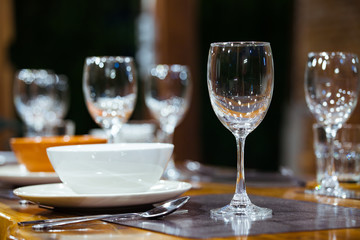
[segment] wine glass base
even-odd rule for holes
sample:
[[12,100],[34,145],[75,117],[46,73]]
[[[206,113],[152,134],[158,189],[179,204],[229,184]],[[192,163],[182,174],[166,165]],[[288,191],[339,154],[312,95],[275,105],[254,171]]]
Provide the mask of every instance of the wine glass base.
[[225,206],[221,208],[215,209],[210,210],[211,216],[212,217],[219,218],[240,217],[249,218],[252,220],[259,220],[269,218],[272,216],[272,211],[271,209],[259,207],[251,203],[249,204],[248,204],[244,207],[235,207],[230,205],[230,204]]
[[360,198],[360,194],[357,192],[349,190],[344,189],[340,187],[330,188],[322,187],[320,184],[313,189],[306,189],[305,192],[307,194],[319,195],[335,197],[342,198],[355,198],[359,199]]

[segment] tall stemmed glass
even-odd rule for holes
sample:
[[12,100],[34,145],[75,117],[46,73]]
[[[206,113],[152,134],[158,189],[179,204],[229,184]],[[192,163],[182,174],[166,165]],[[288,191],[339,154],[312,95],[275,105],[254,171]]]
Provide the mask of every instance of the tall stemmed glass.
[[339,52],[321,52],[317,53],[311,52],[308,56],[305,75],[305,93],[307,105],[319,124],[323,126],[325,130],[327,139],[329,146],[329,151],[326,164],[327,170],[319,185],[315,189],[306,192],[311,193],[347,198],[346,197],[352,192],[342,189],[339,185],[337,177],[335,174],[334,157],[334,141],[337,132],[349,118],[353,111],[357,103],[359,87],[360,87],[359,74],[360,69],[359,60],[356,54]]
[[85,97],[86,104],[90,114],[96,123],[100,125],[105,131],[108,137],[108,142],[113,144],[118,135],[122,126],[129,118],[134,110],[137,92],[136,70],[133,57],[111,56],[107,57],[89,57],[85,59],[83,82],[83,90]]
[[69,95],[67,79],[64,78],[57,75],[51,70],[39,69],[21,69],[16,73],[14,83],[14,101],[17,112],[26,125],[26,136],[44,136],[52,134],[51,130],[57,122],[63,118],[67,112]]
[[212,107],[216,115],[225,127],[232,132],[236,139],[237,145],[237,166],[238,170],[235,193],[229,205],[218,209],[211,210],[211,214],[216,217],[220,216],[224,217],[235,216],[247,217],[254,219],[265,218],[271,216],[273,210],[256,206],[252,204],[246,192],[244,169],[244,146],[247,135],[255,129],[261,122],[265,116],[272,98],[274,77],[273,72],[273,61],[271,48],[269,43],[263,42],[225,42],[221,43],[211,43],[208,58],[208,88]]
[[[172,143],[174,131],[177,125],[179,124],[188,108],[191,92],[191,82],[190,72],[187,66],[175,64],[173,65],[160,64],[155,66],[150,69],[150,75],[145,84],[145,98],[146,104],[152,115],[160,122],[160,128],[163,133],[159,140],[166,143]],[[169,162],[168,166],[164,172],[163,178],[175,180],[185,178],[176,167],[173,158]]]

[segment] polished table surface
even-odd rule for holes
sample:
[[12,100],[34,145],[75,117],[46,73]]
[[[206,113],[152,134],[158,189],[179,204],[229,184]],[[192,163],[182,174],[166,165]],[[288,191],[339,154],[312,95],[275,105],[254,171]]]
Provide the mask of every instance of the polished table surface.
[[[20,221],[33,220],[48,218],[68,216],[73,216],[68,214],[63,214],[49,210],[37,207],[36,205],[20,205],[18,200],[10,199],[0,198],[0,239],[184,239],[156,232],[128,227],[122,225],[106,223],[102,221],[95,221],[78,224],[64,228],[53,230],[49,232],[35,232],[29,227],[19,227],[16,222]],[[303,192],[304,188],[298,187],[247,187],[248,194],[267,196],[329,204],[349,207],[360,208],[360,200],[343,199],[320,196],[305,195]],[[221,239],[329,239],[333,240],[337,239],[360,239],[360,228],[350,228],[346,229],[326,230],[319,231],[298,232],[275,234],[266,234],[251,236],[220,238]],[[191,196],[205,194],[211,194],[234,193],[234,185],[230,184],[214,183],[196,183],[192,189],[184,194]],[[358,185],[348,185],[347,187],[358,189]]]

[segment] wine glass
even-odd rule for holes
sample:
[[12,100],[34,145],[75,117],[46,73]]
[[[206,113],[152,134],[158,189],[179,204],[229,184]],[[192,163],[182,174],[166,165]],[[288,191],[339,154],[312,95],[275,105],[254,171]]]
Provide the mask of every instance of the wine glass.
[[220,121],[226,128],[232,132],[236,139],[237,145],[237,176],[235,193],[231,201],[227,206],[217,209],[211,210],[211,217],[229,217],[233,216],[248,217],[255,220],[269,217],[273,214],[271,209],[263,208],[252,204],[246,192],[244,169],[244,146],[247,135],[255,129],[261,122],[265,116],[271,101],[273,90],[273,61],[270,43],[264,42],[219,42],[221,43],[211,43],[208,57],[207,76],[208,89],[213,110]]
[[[145,100],[146,104],[154,118],[156,118],[159,122],[162,135],[160,137],[160,142],[171,143],[173,142],[173,136],[175,128],[181,121],[186,111],[187,111],[190,100],[191,90],[191,79],[189,70],[187,66],[175,64],[174,65],[160,64],[150,68],[150,75],[145,84]],[[185,178],[175,166],[173,158],[172,157],[164,173],[163,178],[174,180]]]
[[61,76],[57,75],[51,70],[37,69],[21,69],[16,73],[14,83],[14,99],[15,107],[19,115],[26,125],[26,136],[40,136],[51,135],[52,131],[51,130],[56,124],[60,120],[64,117],[67,112],[69,100],[69,96],[68,83],[67,79]]
[[105,130],[109,143],[114,143],[119,133],[122,126],[129,118],[134,110],[137,92],[136,70],[133,57],[113,56],[99,57],[95,56],[86,58],[84,66],[83,85],[83,90],[87,107],[90,114],[96,123],[100,125]]
[[358,58],[355,54],[339,52],[318,52],[320,53],[310,52],[308,57],[305,74],[305,85],[304,83],[306,101],[309,108],[318,123],[323,126],[326,133],[329,153],[327,154],[326,167],[326,171],[318,186],[313,190],[308,190],[307,193],[312,193],[345,198],[352,192],[343,189],[339,186],[339,182],[335,174],[334,151],[334,140],[338,131],[349,118],[353,111],[357,103],[359,87],[360,87],[359,74],[360,67]]

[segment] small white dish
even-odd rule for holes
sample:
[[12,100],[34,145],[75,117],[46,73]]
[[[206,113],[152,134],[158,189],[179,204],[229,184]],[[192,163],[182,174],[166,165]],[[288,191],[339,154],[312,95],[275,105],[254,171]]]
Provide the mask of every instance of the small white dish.
[[147,191],[134,193],[102,194],[78,194],[76,193],[64,184],[60,183],[56,184],[46,184],[22,187],[15,189],[14,194],[19,197],[42,205],[67,208],[91,208],[118,207],[132,206],[156,203],[176,197],[187,191],[191,188],[191,184],[185,182],[161,180]]
[[0,166],[0,182],[3,182],[14,185],[29,185],[38,184],[53,183],[57,183],[61,182],[58,176],[55,172],[29,172],[23,165],[15,164],[13,165],[8,165]]

